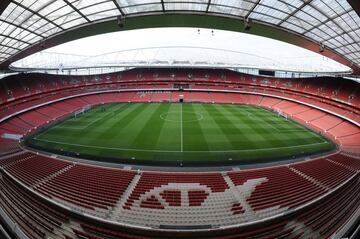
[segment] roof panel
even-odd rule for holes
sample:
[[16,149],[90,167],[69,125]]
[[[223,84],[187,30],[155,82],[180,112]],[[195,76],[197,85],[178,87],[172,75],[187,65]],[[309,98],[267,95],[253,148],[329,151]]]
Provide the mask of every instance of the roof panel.
[[327,16],[330,18],[337,17],[335,16],[340,15],[351,9],[351,7],[347,2],[346,0],[312,0],[314,1],[310,1],[310,5],[311,5],[322,12]]
[[30,44],[32,44],[42,39],[42,38],[32,33],[29,33],[25,31],[24,31],[21,33],[20,34],[24,35],[23,40],[29,43]]
[[208,0],[197,0],[191,1],[189,4],[189,1],[168,0],[167,0],[164,0],[164,5],[166,10],[180,10],[199,11],[206,11],[208,4]]
[[54,27],[55,26],[42,18],[36,15],[33,15],[23,23],[22,26],[27,29],[31,31],[33,31],[41,33],[46,31]]
[[0,32],[4,35],[9,35],[12,31],[16,29],[16,26],[9,24],[5,22],[2,22],[0,19]]
[[11,2],[3,12],[0,17],[1,20],[6,20],[10,17],[14,18],[16,17],[15,13],[14,15],[12,14],[15,10],[17,8],[17,4],[16,6],[15,4]]
[[307,5],[308,6],[304,6],[301,10],[297,12],[294,16],[305,21],[314,26],[319,24],[323,21],[327,20],[327,17],[320,12],[316,9],[312,7]]
[[[50,3],[40,10],[39,9],[39,13],[45,16],[46,16],[51,13],[64,7],[65,6],[67,6],[65,2],[63,1],[53,1]],[[63,11],[64,14],[67,11]]]
[[252,18],[271,23],[278,25],[276,24],[280,23],[280,21],[288,16],[290,11],[289,9],[284,9],[284,11],[280,10],[281,9],[278,10],[274,9],[274,8],[262,5],[257,5],[252,13],[251,15],[250,13],[250,18]]
[[26,19],[32,15],[32,13],[23,8],[12,3],[10,3],[8,7],[1,16],[1,20],[2,19],[15,24],[20,24]]
[[[281,27],[287,30],[302,34],[316,42],[323,42],[326,46],[340,51],[357,46],[349,46],[360,41],[360,18],[346,0],[229,0],[114,0],[39,0],[35,1],[25,0],[10,0],[10,3],[0,16],[0,30],[1,34],[33,43],[42,40],[40,36],[49,37],[59,32],[88,22],[85,18],[95,22],[102,19],[115,17],[121,14],[119,7],[123,13],[128,14],[147,13],[151,12],[158,13],[163,11],[163,5],[165,11],[198,12],[207,12],[238,17],[248,17],[254,20]],[[23,44],[16,44],[14,40],[0,38],[0,44],[5,45],[23,46]]]
[[87,1],[81,0],[74,0],[76,1],[71,1],[71,4],[78,9],[82,9],[88,7],[94,6],[95,5],[99,5],[112,3],[114,6],[114,3],[110,0],[85,0]]
[[275,9],[286,13],[290,13],[297,9],[298,7],[302,5],[302,1],[296,0],[289,1],[283,2],[285,1],[271,0],[261,0],[258,6],[266,6],[266,7]]
[[38,0],[34,1],[20,0],[14,0],[12,1],[18,3],[27,8],[34,9],[32,10],[37,10],[42,6],[46,5],[50,2],[52,1],[50,0]]
[[286,21],[301,28],[303,30],[299,32],[301,33],[304,32],[306,30],[307,30],[311,29],[314,25],[311,24],[311,21],[306,21],[306,20],[305,16],[309,16],[308,19],[315,19],[306,14],[305,14],[297,16],[289,17]]
[[106,18],[113,17],[120,15],[120,12],[116,9],[111,9],[109,10],[108,10],[101,12],[96,13],[92,15],[91,15],[86,16],[92,21],[96,21],[97,20]]
[[323,42],[324,40],[324,36],[320,35],[315,32],[309,32],[305,33],[305,36],[310,38],[311,39],[315,40],[317,42]]
[[312,32],[316,33],[322,36],[326,39],[329,39],[331,37],[335,37],[338,33],[332,28],[333,24],[328,24],[329,22],[327,23],[322,25],[317,28],[313,29]]
[[161,1],[149,0],[116,0],[121,7],[125,14],[130,14],[140,12],[145,12],[162,11],[162,8]]
[[65,20],[69,20],[69,21],[64,22],[61,26],[66,29],[70,28],[74,26],[80,25],[87,22],[87,20],[81,17],[76,18],[76,15],[74,18],[70,20],[69,19],[65,17]]
[[257,1],[255,0],[248,0],[244,1],[234,0],[212,0],[211,3],[209,10],[211,12],[215,12],[223,14],[227,14],[232,15],[244,17],[248,14],[250,10],[254,8]]
[[104,3],[90,5],[84,8],[79,8],[80,11],[85,15],[90,15],[98,12],[102,12],[112,10],[117,9],[115,4],[111,1],[112,2],[102,2]]
[[279,22],[280,24],[281,19],[280,18],[276,18],[272,16],[262,14],[258,13],[255,13],[253,12],[250,17],[250,18],[265,22],[277,25]]
[[63,15],[58,15],[57,12],[61,11],[59,10],[54,12],[50,14],[50,15],[54,17],[52,21],[57,24],[66,29],[67,28],[69,27],[63,25],[67,23],[68,22],[79,18],[83,18],[80,15],[71,8],[69,7],[64,7],[66,8],[61,8],[67,11],[67,14]]
[[302,24],[298,22],[298,19],[292,20],[291,18],[290,20],[282,23],[281,26],[288,29],[299,33],[302,33],[306,30],[300,25]]

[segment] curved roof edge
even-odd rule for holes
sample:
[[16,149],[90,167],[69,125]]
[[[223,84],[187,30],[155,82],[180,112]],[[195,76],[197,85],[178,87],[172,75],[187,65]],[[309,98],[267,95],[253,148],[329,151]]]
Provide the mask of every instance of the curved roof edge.
[[[360,75],[360,68],[342,56],[330,49],[326,48],[320,53],[320,44],[298,34],[258,22],[252,22],[250,29],[245,30],[243,18],[231,18],[227,16],[199,13],[199,14],[175,13],[151,14],[147,14],[127,16],[123,27],[119,27],[116,19],[80,26],[74,29],[53,36],[39,43],[32,45],[0,64],[0,70],[8,70],[11,63],[15,61],[37,52],[66,42],[94,35],[112,32],[145,28],[166,27],[192,27],[207,28],[234,31],[257,35],[270,38],[292,44],[312,51],[320,54],[352,68],[353,74]],[[360,7],[356,1],[348,1],[354,3],[354,9],[358,11]],[[0,13],[3,7],[0,4]]]

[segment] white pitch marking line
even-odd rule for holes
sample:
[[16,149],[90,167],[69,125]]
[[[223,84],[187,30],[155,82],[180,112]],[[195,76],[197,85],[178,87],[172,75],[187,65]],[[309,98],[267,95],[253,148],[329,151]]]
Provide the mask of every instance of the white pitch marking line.
[[181,112],[180,117],[181,115],[180,119],[181,125],[181,152],[183,152],[183,114],[182,110],[183,106],[182,108],[182,103],[180,103],[181,105]]
[[[111,150],[124,151],[147,152],[157,152],[176,153],[180,152],[182,151],[170,150],[161,150],[141,149],[121,148],[108,147],[102,146],[86,145],[73,143],[69,143],[56,141],[34,138],[35,140],[40,141],[58,144],[67,145],[77,146],[87,148],[107,149]],[[203,151],[184,151],[182,152],[197,153],[202,153],[207,152],[211,153],[222,152],[228,152],[257,151],[261,151],[272,150],[288,148],[296,148],[305,146],[305,147],[309,146],[318,145],[324,144],[324,142],[320,142],[320,143],[307,144],[301,145],[290,146],[278,147],[270,148],[250,149],[230,150],[222,150],[210,151],[212,150],[207,151],[201,150]]]

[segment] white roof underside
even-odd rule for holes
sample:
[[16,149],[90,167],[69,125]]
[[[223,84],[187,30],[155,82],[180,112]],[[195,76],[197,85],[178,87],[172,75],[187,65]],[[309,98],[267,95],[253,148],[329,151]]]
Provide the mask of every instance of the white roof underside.
[[327,47],[344,56],[355,64],[360,65],[360,18],[346,0],[245,0],[140,0],[18,0],[12,0],[0,17],[0,63],[6,60],[25,48],[46,38],[83,24],[86,24],[107,19],[113,19],[120,15],[128,15],[146,13],[161,13],[165,11],[197,12],[221,14],[239,18],[244,17],[268,24],[283,28],[289,31],[297,33],[317,42],[321,42]]
[[351,72],[350,68],[321,55],[297,46],[275,40],[248,34],[219,30],[188,28],[155,28],[104,34],[81,39],[63,44],[31,55],[12,64],[11,69],[25,71],[30,69],[57,70],[75,69],[96,68],[133,67],[187,67],[210,68],[234,68],[257,69],[294,72],[339,73]]

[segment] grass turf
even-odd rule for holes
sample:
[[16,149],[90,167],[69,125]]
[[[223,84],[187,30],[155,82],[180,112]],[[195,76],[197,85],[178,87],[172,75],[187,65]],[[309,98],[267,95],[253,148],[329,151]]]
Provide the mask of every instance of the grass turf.
[[240,105],[212,104],[142,103],[112,104],[96,107],[75,118],[71,117],[33,136],[27,141],[34,146],[59,151],[75,152],[80,154],[121,159],[132,159],[134,163],[138,160],[187,162],[193,161],[200,162],[228,161],[235,162],[262,162],[278,158],[286,158],[329,150],[335,146],[328,140],[297,123],[279,116],[272,112],[259,107]]

